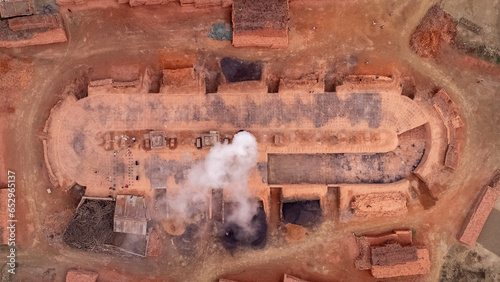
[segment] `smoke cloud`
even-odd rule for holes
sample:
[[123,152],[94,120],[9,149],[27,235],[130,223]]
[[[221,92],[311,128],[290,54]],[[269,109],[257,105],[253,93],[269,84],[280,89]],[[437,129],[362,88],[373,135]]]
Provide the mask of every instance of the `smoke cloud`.
[[209,152],[204,161],[197,163],[189,170],[187,180],[179,195],[170,201],[169,205],[173,212],[183,214],[189,217],[193,215],[197,212],[196,207],[205,207],[208,200],[208,193],[209,189],[223,189],[226,195],[230,195],[234,208],[226,221],[236,223],[245,229],[250,230],[250,223],[257,210],[257,203],[250,200],[250,193],[247,186],[249,176],[251,172],[256,166],[258,154],[256,138],[250,133],[245,131],[241,131],[235,135],[231,144],[216,144]]

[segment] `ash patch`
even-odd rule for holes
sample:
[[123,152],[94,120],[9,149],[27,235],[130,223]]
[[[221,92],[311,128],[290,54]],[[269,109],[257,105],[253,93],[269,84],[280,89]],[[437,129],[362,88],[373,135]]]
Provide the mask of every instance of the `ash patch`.
[[134,103],[129,105],[128,106],[126,114],[126,125],[132,127],[133,124],[139,120],[143,111],[143,107],[138,103]]
[[369,127],[374,128],[380,127],[382,119],[381,98],[379,94],[375,93],[365,93],[357,94],[344,101],[340,100],[336,93],[319,93],[314,95],[314,101],[310,104],[304,104],[298,95],[293,104],[285,104],[279,96],[270,94],[266,102],[261,104],[257,104],[247,95],[247,102],[243,105],[235,106],[226,104],[224,100],[218,95],[209,95],[204,106],[206,109],[206,115],[201,115],[200,108],[184,107],[177,107],[175,112],[182,112],[183,120],[200,120],[207,121],[216,120],[219,125],[230,124],[236,127],[243,127],[247,128],[253,125],[267,126],[274,120],[283,123],[289,123],[296,119],[311,120],[316,128],[324,127],[331,120],[340,117],[347,117],[353,126],[364,121],[368,123]]
[[367,183],[389,183],[398,181],[408,176],[419,164],[425,153],[425,128],[421,126],[399,135],[399,145],[395,150],[390,152],[365,155],[357,154],[268,154],[268,184],[321,184],[344,183],[348,184]]
[[122,161],[113,162],[113,172],[115,176],[120,176],[124,175],[126,170],[126,166],[124,162],[123,163],[123,159]]
[[486,252],[478,245],[471,249],[461,245],[453,245],[450,249],[445,257],[445,261],[441,269],[441,273],[440,282],[453,282],[460,281],[458,282],[481,281],[499,281],[500,277],[500,265],[498,257],[494,257],[489,253]]
[[363,121],[367,121],[370,128],[378,128],[381,123],[381,99],[379,94],[369,93],[360,93],[350,97],[342,108],[348,111],[348,116],[350,121],[353,126]]
[[221,60],[221,69],[226,81],[231,83],[235,82],[252,81],[256,81],[261,80],[262,74],[262,62],[249,62],[241,60],[226,57]]
[[233,38],[232,34],[233,30],[232,25],[225,23],[216,23],[218,24],[214,24],[209,32],[208,37],[217,40],[221,41],[226,40],[232,40]]
[[77,155],[81,156],[84,155],[85,151],[85,136],[83,132],[75,132],[75,134],[72,141],[72,145],[73,149]]
[[233,124],[239,127],[242,124],[239,122],[239,118],[237,108],[234,106],[227,106],[223,99],[219,96],[212,97],[207,97],[207,99],[211,99],[207,103],[207,117],[203,120],[209,120],[209,117],[213,117],[217,120],[218,124]]
[[234,250],[238,247],[242,247],[263,248],[267,240],[267,221],[265,212],[263,208],[259,207],[257,210],[250,223],[251,230],[248,231],[235,222],[229,222],[224,225],[222,238],[223,246],[228,250]]
[[87,115],[90,117],[97,117],[98,120],[101,125],[104,126],[107,124],[108,119],[110,119],[110,116],[112,112],[113,114],[115,109],[110,108],[112,107],[111,106],[107,106],[99,105],[95,106],[95,107],[90,105],[89,101],[85,101],[85,102],[82,108],[86,111],[87,111]]
[[192,162],[179,162],[175,160],[162,160],[159,156],[155,154],[151,158],[150,162],[146,162],[145,167],[146,171],[146,175],[150,180],[152,188],[158,189],[162,188],[166,188],[166,182],[169,177],[173,176],[176,184],[182,184],[186,181],[186,177],[187,173],[192,166]]

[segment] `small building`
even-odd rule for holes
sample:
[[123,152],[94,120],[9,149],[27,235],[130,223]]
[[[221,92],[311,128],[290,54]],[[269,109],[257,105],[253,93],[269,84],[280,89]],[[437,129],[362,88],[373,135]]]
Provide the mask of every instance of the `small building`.
[[67,273],[65,282],[93,282],[97,281],[98,275],[99,274],[93,271],[78,269],[69,269]]
[[8,18],[12,17],[21,16],[32,15],[33,13],[30,3],[32,1],[28,0],[3,0],[5,1],[0,1],[0,14],[1,18]]
[[115,232],[132,234],[141,235],[147,235],[147,224],[150,218],[147,210],[145,198],[143,196],[131,195],[118,195],[116,199],[116,203],[114,217],[114,226],[113,231]]
[[232,15],[233,27],[233,46],[238,47],[257,47],[280,48],[286,48],[288,44],[288,0],[234,0]]
[[164,148],[165,146],[165,136],[164,132],[158,131],[153,131],[151,132],[150,133],[150,137],[151,147],[152,149],[159,148]]
[[208,134],[203,134],[201,138],[202,138],[202,146],[205,147],[212,147],[216,144],[220,142],[220,134],[216,131],[210,131],[210,133]]

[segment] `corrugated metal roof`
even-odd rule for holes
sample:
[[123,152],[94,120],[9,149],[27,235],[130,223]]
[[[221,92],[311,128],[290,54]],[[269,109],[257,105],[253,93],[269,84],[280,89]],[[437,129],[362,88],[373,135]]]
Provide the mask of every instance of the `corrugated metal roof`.
[[147,231],[147,221],[149,220],[149,216],[147,210],[145,198],[143,196],[129,195],[117,195],[116,202],[114,218],[114,232],[128,233],[142,235],[146,235]]

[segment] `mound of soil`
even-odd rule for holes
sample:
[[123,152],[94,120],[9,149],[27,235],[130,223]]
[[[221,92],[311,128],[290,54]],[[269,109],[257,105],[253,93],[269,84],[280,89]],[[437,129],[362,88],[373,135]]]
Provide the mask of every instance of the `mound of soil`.
[[439,6],[433,6],[426,14],[412,35],[410,41],[411,48],[421,57],[435,57],[439,50],[440,41],[442,40],[448,43],[455,37],[457,33],[456,24],[451,16],[443,11]]

